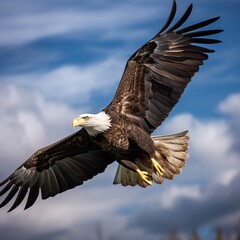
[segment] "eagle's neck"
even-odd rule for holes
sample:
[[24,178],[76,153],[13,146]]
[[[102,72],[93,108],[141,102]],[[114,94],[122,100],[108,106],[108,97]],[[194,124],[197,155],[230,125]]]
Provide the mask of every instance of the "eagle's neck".
[[90,136],[95,136],[100,133],[102,133],[107,130],[111,128],[111,117],[103,111],[97,114],[94,114],[94,119],[93,117],[91,126],[85,126],[86,131],[87,131]]

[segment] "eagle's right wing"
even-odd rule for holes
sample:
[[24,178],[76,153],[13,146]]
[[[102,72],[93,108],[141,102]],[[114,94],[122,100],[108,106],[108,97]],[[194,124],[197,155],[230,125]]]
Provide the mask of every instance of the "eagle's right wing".
[[19,205],[28,193],[28,198],[24,209],[26,209],[32,206],[38,197],[41,188],[42,199],[55,196],[57,194],[82,184],[83,182],[104,171],[108,164],[112,163],[114,160],[107,153],[100,150],[98,146],[91,141],[86,132],[82,129],[76,133],[65,138],[53,144],[38,150],[24,163],[2,182],[0,184],[3,187],[0,192],[0,197],[6,193],[8,194],[0,205],[0,207],[5,206],[17,193],[17,196],[12,206],[9,210],[10,212]]
[[108,107],[128,117],[132,122],[146,131],[146,132],[151,133],[163,122],[180,98],[185,88],[199,68],[208,57],[208,53],[214,52],[214,50],[198,46],[198,44],[208,44],[217,43],[221,41],[210,38],[206,38],[206,36],[220,33],[222,30],[217,29],[205,30],[200,29],[211,24],[220,18],[218,17],[212,18],[184,28],[180,28],[190,16],[192,9],[192,3],[183,15],[173,26],[169,27],[175,17],[176,9],[176,2],[174,0],[172,9],[168,19],[162,29],[148,42],[136,51],[128,61],[120,83],[114,98]]

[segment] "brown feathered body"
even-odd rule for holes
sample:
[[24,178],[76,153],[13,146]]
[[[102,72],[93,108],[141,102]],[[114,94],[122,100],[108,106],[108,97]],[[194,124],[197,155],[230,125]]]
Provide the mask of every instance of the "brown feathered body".
[[154,147],[154,143],[152,139],[149,134],[138,126],[132,123],[129,118],[124,115],[117,113],[115,108],[112,110],[110,106],[103,111],[110,116],[111,122],[111,128],[108,130],[98,134],[95,136],[91,137],[92,141],[98,145],[103,150],[107,152],[111,152],[117,160],[126,159],[133,159],[140,158],[145,156],[149,159],[155,156]]

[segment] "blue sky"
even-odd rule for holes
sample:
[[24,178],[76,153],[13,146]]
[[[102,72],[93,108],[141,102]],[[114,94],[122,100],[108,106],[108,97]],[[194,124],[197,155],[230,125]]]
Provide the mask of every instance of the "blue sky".
[[[169,133],[190,129],[190,156],[187,166],[181,175],[175,177],[174,181],[165,181],[163,185],[150,187],[146,189],[116,186],[112,185],[116,164],[109,167],[104,174],[98,176],[84,185],[45,201],[38,200],[34,207],[25,212],[21,207],[8,215],[5,208],[1,210],[0,226],[1,236],[6,240],[18,234],[19,239],[41,239],[45,236],[49,239],[96,239],[96,225],[101,223],[104,239],[143,239],[156,240],[174,228],[186,235],[195,228],[204,236],[210,236],[217,226],[222,226],[230,232],[240,215],[239,169],[240,149],[240,77],[239,16],[240,2],[236,0],[207,1],[187,0],[179,0],[177,16],[181,15],[190,3],[194,4],[193,12],[187,24],[218,16],[223,17],[211,27],[226,30],[215,38],[223,40],[221,44],[210,46],[216,50],[200,69],[189,85],[180,101],[164,124],[154,134]],[[171,8],[172,0],[134,0],[112,1],[108,0],[76,1],[59,1],[0,0],[0,131],[0,161],[1,165],[0,174],[1,179],[6,177],[36,150],[73,132],[70,121],[81,113],[90,112],[98,112],[110,102],[121,77],[126,62],[133,52],[152,37],[161,27],[165,21]]]

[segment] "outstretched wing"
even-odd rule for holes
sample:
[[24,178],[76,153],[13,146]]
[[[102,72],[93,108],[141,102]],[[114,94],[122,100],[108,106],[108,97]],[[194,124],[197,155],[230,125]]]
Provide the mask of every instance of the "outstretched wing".
[[82,184],[83,182],[104,171],[108,164],[112,163],[114,160],[107,153],[100,150],[90,139],[83,129],[63,139],[58,142],[41,149],[36,152],[23,164],[6,179],[0,184],[0,186],[4,186],[0,192],[0,196],[6,193],[9,193],[0,205],[0,207],[5,206],[17,193],[17,195],[13,204],[9,211],[11,211],[19,205],[28,193],[28,197],[25,208],[26,209],[32,206],[38,197],[41,188],[42,199],[55,196],[57,194]]
[[122,79],[112,102],[107,108],[114,108],[114,110],[129,117],[131,121],[150,133],[154,131],[164,120],[178,101],[185,88],[199,68],[208,57],[207,53],[215,52],[212,50],[194,45],[194,43],[201,44],[208,44],[219,43],[219,40],[205,38],[205,36],[215,34],[223,30],[211,30],[193,31],[209,25],[219,19],[219,16],[181,29],[180,28],[188,18],[192,10],[191,4],[183,15],[173,26],[169,28],[175,16],[176,10],[176,2],[174,0],[171,12],[168,19],[162,29],[148,42],[134,53],[132,57],[128,60]]

